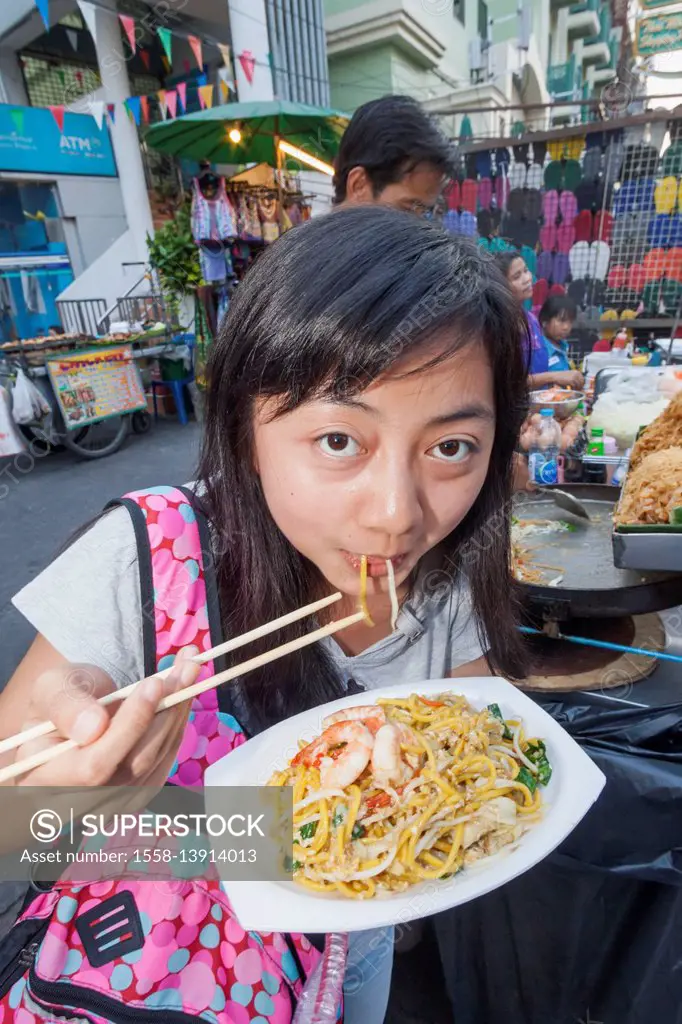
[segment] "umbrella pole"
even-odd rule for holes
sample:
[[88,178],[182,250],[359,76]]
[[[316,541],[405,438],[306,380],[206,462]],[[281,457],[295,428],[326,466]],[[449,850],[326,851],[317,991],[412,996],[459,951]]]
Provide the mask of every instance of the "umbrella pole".
[[276,175],[278,195],[278,217],[280,233],[283,233],[284,224],[283,197],[282,177],[283,169],[282,153],[279,145],[280,141],[279,130],[279,121],[277,117],[276,122],[275,144],[276,154]]

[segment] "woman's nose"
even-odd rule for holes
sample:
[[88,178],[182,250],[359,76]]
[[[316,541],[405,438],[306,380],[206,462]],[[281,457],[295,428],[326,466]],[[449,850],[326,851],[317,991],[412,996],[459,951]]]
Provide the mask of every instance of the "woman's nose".
[[412,467],[406,463],[387,462],[370,468],[369,486],[364,508],[364,526],[377,531],[383,531],[387,536],[395,538],[407,535],[415,531],[423,521],[423,510],[418,479]]

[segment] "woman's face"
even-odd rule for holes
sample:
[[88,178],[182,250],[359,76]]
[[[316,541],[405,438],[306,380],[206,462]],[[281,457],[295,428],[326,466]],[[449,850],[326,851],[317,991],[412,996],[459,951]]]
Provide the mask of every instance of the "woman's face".
[[513,293],[519,302],[523,302],[532,297],[532,275],[523,259],[519,257],[511,262],[508,272],[507,277],[508,282]]
[[356,597],[360,591],[360,557],[368,555],[369,595],[387,592],[385,559],[392,559],[397,585],[404,581],[423,555],[449,535],[467,515],[485,482],[495,433],[495,415],[492,372],[482,344],[471,344],[440,364],[409,377],[403,374],[424,364],[424,354],[405,362],[392,374],[379,379],[363,392],[344,401],[324,399],[311,400],[275,420],[268,420],[274,408],[265,400],[257,410],[255,428],[255,459],[268,507],[278,527],[296,549],[314,564],[333,587]]

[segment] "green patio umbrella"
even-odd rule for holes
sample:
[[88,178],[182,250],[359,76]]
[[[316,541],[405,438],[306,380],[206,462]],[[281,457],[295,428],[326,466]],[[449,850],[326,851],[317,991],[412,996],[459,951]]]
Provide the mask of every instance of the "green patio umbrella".
[[[257,102],[229,103],[156,124],[149,131],[145,140],[151,147],[179,157],[225,164],[267,163],[274,167],[281,166],[283,159],[277,146],[277,140],[283,140],[327,163],[332,162],[349,118],[339,111],[282,100]],[[235,144],[228,136],[235,128],[241,133],[241,140]]]

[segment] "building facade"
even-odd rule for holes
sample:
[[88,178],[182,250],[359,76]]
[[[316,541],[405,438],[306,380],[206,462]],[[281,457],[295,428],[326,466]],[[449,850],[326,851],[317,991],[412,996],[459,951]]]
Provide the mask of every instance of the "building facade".
[[[467,110],[486,106],[490,111],[470,117],[475,134],[501,134],[519,120],[532,128],[547,124],[546,103],[597,98],[602,88],[632,62],[632,48],[627,22],[627,5],[621,0],[585,0],[577,4],[560,0],[342,0],[325,0],[328,55],[332,105],[349,110],[388,91],[411,94],[434,112]],[[581,109],[571,104],[555,120],[575,119]],[[445,127],[456,135],[461,116],[444,117]]]

